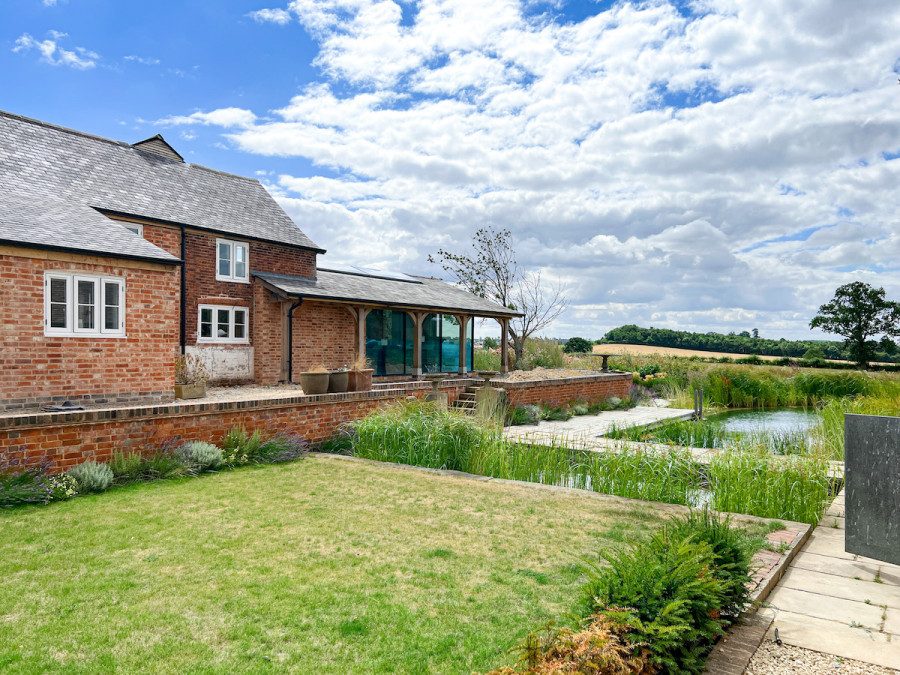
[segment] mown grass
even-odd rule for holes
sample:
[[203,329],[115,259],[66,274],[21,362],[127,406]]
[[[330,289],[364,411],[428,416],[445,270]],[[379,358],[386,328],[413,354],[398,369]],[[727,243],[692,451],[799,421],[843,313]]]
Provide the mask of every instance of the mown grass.
[[583,580],[576,561],[650,535],[663,519],[655,509],[512,485],[473,481],[315,455],[293,464],[245,468],[190,480],[175,480],[116,488],[106,493],[43,506],[0,510],[0,671],[7,673],[268,673],[466,673],[498,666],[509,658],[506,650],[535,627],[552,619],[564,621]]
[[[566,447],[564,440],[534,445],[506,441],[498,427],[479,423],[463,415],[442,411],[429,403],[405,402],[380,411],[354,424],[347,450],[357,457],[439,469],[448,469],[486,476],[584,489],[631,498],[685,505],[694,503],[707,475],[714,500],[718,491],[735,489],[728,480],[713,480],[713,473],[732,469],[731,465],[701,467],[687,450],[673,449],[667,452],[623,446],[613,451],[603,453]],[[733,502],[742,506],[734,512],[816,523],[824,504],[820,486],[827,485],[827,465],[814,459],[795,458],[785,470],[777,461],[758,462],[741,474],[742,490],[762,494],[761,500],[746,499]],[[778,501],[778,492],[768,488],[786,481],[794,486],[795,498],[783,503]],[[794,463],[806,466],[803,472],[793,472]]]

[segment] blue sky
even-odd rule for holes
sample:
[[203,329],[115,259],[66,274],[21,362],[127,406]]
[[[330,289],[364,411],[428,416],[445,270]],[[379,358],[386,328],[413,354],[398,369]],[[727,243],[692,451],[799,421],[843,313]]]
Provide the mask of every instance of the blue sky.
[[520,266],[566,286],[571,306],[548,331],[550,335],[595,337],[623,322],[705,331],[759,330],[766,337],[809,338],[808,321],[837,285],[861,278],[900,298],[900,230],[897,226],[900,143],[900,5],[892,0],[814,0],[591,2],[492,0],[282,0],[130,3],[107,0],[6,0],[0,7],[0,109],[131,143],[160,132],[188,161],[261,179],[310,238],[329,250],[328,260],[440,275],[425,259],[439,247],[460,248],[484,225],[513,230]]

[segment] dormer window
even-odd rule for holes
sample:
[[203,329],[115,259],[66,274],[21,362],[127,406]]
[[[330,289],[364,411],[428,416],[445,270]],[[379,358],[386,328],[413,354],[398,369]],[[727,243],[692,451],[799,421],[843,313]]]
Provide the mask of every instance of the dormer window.
[[123,222],[122,225],[125,229],[130,231],[142,237],[143,235],[143,225],[139,223]]
[[249,282],[249,266],[248,262],[249,252],[249,245],[245,243],[221,239],[216,239],[217,256],[216,279],[222,281]]

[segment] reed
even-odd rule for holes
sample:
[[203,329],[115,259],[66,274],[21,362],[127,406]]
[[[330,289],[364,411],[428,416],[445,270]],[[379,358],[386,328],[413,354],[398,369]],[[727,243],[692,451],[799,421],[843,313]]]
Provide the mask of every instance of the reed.
[[813,451],[820,456],[843,462],[845,456],[844,439],[844,415],[848,413],[853,414],[900,416],[900,395],[887,392],[872,396],[829,400],[819,411],[819,422],[812,432]]
[[[440,410],[431,403],[403,402],[355,423],[351,434],[353,455],[374,460],[456,471],[497,478],[576,488],[636,499],[686,505],[692,504],[702,484],[704,475],[708,475],[714,506],[719,510],[812,522],[818,519],[824,497],[820,493],[823,484],[827,494],[826,463],[791,457],[783,469],[770,457],[767,462],[760,453],[722,453],[727,459],[707,469],[693,461],[689,451],[677,448],[666,451],[622,446],[603,453],[567,447],[563,438],[536,445],[512,442],[503,438],[500,428],[456,413]],[[787,490],[785,481],[793,481]],[[787,496],[783,504],[778,499]]]
[[712,507],[718,511],[740,513],[769,518],[780,518],[813,524],[818,522],[829,493],[828,466],[826,461],[814,458],[798,457],[776,458],[765,452],[725,452],[715,457],[707,468],[707,476],[712,496]]

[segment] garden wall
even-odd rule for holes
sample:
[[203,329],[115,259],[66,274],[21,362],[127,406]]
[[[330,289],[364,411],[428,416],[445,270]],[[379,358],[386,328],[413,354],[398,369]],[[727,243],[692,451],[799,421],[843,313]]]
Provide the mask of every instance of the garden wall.
[[[157,444],[174,439],[179,441],[202,440],[217,442],[233,426],[242,424],[249,430],[296,433],[313,443],[328,439],[342,423],[363,417],[377,408],[409,396],[423,397],[432,388],[428,382],[408,382],[395,385],[381,385],[371,391],[271,399],[212,402],[185,402],[144,407],[113,408],[65,413],[20,414],[0,416],[0,470],[45,464],[51,471],[61,471],[88,460],[105,462],[111,460],[114,451],[137,452],[153,450]],[[590,400],[625,395],[631,382],[631,374],[610,373],[592,376],[532,382],[503,383],[515,405],[541,402],[556,407],[575,400]],[[480,380],[466,378],[444,381],[441,388],[453,402],[467,386],[480,384]]]

